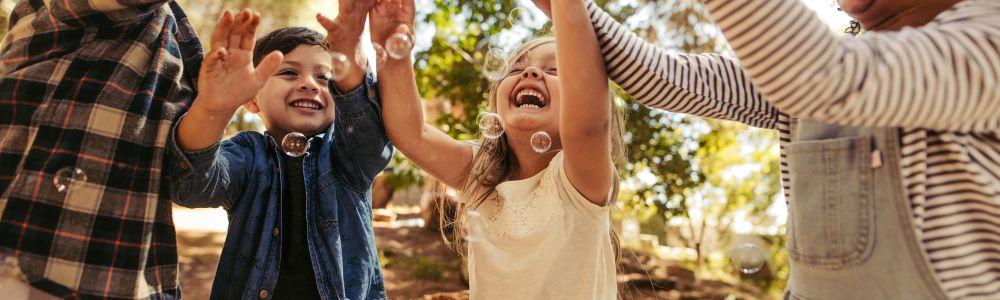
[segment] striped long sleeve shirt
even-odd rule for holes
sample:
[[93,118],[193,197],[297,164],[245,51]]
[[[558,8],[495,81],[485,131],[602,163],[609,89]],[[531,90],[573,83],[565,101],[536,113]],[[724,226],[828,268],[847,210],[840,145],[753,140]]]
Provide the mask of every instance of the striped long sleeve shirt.
[[748,125],[780,131],[782,181],[789,201],[796,201],[790,188],[784,147],[791,142],[790,123],[798,117],[840,125],[898,128],[901,136],[901,174],[914,214],[915,229],[944,291],[953,299],[1000,298],[1000,20],[1000,2],[988,0],[965,0],[924,26],[893,32],[869,33],[859,38],[837,38],[813,12],[797,0],[708,0],[707,5],[741,60],[737,61],[715,54],[672,54],[643,41],[591,2],[588,7],[612,79],[644,105],[670,111],[741,122]]

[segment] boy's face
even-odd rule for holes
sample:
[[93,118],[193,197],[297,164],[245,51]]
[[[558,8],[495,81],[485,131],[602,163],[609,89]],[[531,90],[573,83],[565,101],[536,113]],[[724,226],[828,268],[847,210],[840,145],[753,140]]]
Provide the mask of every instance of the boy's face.
[[312,45],[302,45],[284,55],[284,61],[277,71],[265,84],[251,103],[246,104],[246,108],[261,117],[267,130],[280,142],[286,133],[299,132],[308,136],[323,132],[331,125],[335,117],[335,108],[329,88],[331,73],[331,56],[323,47]]

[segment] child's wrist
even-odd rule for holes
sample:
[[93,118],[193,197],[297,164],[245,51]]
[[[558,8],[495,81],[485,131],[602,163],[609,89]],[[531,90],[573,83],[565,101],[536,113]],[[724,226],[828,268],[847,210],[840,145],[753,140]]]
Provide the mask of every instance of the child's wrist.
[[206,100],[199,97],[193,103],[191,107],[188,112],[189,114],[193,113],[205,118],[212,120],[219,119],[224,119],[228,121],[236,112],[238,109],[238,107],[234,108],[210,108],[203,104]]

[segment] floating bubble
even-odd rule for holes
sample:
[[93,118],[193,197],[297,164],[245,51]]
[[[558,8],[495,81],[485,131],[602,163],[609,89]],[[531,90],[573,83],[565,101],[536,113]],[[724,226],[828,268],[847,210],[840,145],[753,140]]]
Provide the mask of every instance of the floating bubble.
[[467,211],[466,216],[465,226],[466,224],[465,241],[469,244],[479,242],[483,240],[485,236],[485,230],[483,226],[483,221],[481,216],[479,212],[473,211]]
[[58,192],[66,192],[70,188],[73,183],[78,182],[82,183],[87,181],[88,176],[86,172],[81,169],[72,167],[64,167],[56,172],[53,182]]
[[734,248],[731,255],[731,260],[737,267],[742,274],[753,274],[761,270],[767,261],[767,252],[759,246],[753,243],[743,243]]
[[517,7],[511,11],[508,15],[508,22],[510,26],[516,26],[520,25],[529,27],[533,26],[537,23],[536,16],[532,12],[525,8],[521,7]]
[[533,134],[530,139],[530,143],[533,150],[539,153],[545,153],[551,148],[552,142],[550,135],[543,131],[540,131]]
[[282,148],[286,154],[292,157],[299,157],[305,155],[308,151],[310,143],[309,139],[303,134],[298,132],[293,132],[285,135],[285,136],[282,140]]
[[367,62],[366,59],[367,58],[364,51],[364,47],[361,47],[360,45],[356,47],[355,56],[354,55],[355,60],[355,64],[360,68],[362,69],[366,69]]
[[495,113],[488,112],[484,112],[479,114],[477,118],[477,123],[480,131],[485,137],[493,139],[498,138],[505,132],[502,125],[502,121],[499,115]]
[[384,64],[387,60],[387,52],[384,47],[380,44],[376,43],[373,44],[374,52],[374,56],[376,64],[376,66],[383,66]]
[[482,62],[482,72],[487,78],[493,81],[498,81],[504,78],[506,74],[504,73],[507,68],[507,63],[502,54],[500,48],[491,46],[485,53]]
[[350,59],[346,55],[342,53],[336,52],[331,52],[332,63],[331,70],[332,80],[337,81],[344,79],[350,73],[351,63]]
[[389,56],[397,60],[406,58],[410,56],[414,43],[410,35],[403,33],[395,33],[389,37],[386,41],[385,49]]

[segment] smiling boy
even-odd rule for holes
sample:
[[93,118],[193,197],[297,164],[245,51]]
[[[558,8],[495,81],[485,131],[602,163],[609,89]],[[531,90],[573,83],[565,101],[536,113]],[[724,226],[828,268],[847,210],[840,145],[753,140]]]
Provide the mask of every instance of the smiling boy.
[[[323,299],[385,299],[385,295],[371,221],[371,185],[374,178],[387,164],[393,152],[383,129],[373,76],[366,76],[361,66],[354,65],[334,81],[331,51],[353,55],[358,44],[366,13],[375,1],[342,1],[339,18],[334,21],[318,16],[330,37],[302,27],[278,29],[253,43],[255,28],[228,27],[230,15],[224,16],[213,37],[213,52],[203,67],[201,95],[175,129],[174,150],[180,158],[172,194],[176,203],[189,207],[223,207],[229,213],[230,225],[213,286],[212,299],[256,298]],[[226,124],[240,106],[260,116],[267,130],[263,133],[247,131],[220,143]],[[304,155],[282,149],[282,138],[298,132],[308,139]]]

